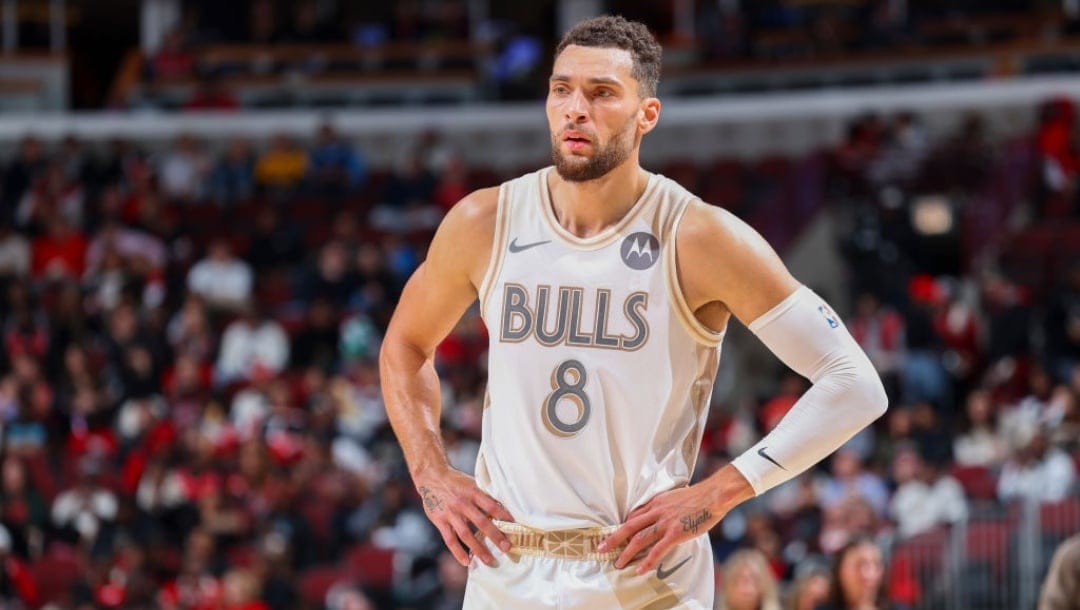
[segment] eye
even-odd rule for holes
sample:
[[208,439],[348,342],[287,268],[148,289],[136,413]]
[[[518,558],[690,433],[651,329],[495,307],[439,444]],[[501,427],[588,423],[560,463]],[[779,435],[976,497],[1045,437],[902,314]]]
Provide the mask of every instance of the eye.
[[568,94],[569,90],[567,86],[560,84],[558,84],[553,86],[551,90],[553,94],[558,95],[564,95]]

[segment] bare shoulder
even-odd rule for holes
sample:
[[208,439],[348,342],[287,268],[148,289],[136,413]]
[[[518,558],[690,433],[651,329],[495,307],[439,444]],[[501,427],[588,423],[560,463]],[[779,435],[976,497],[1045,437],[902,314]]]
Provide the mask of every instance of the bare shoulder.
[[775,251],[759,233],[746,223],[723,208],[709,205],[699,200],[693,200],[689,205],[679,226],[676,241],[679,279],[688,303],[694,311],[711,303],[719,302],[746,324],[770,309],[793,292],[799,286]]
[[451,267],[456,271],[464,273],[477,287],[487,265],[494,237],[498,204],[499,186],[475,190],[453,206],[442,221],[430,246],[428,259],[446,270]]

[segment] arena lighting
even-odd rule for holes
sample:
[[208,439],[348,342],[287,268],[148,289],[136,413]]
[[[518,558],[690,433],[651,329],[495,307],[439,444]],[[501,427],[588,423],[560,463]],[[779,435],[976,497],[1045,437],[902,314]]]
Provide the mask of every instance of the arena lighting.
[[954,222],[954,214],[952,206],[948,198],[942,195],[924,195],[914,199],[911,206],[911,218],[913,227],[922,236],[934,236],[946,234],[953,230]]

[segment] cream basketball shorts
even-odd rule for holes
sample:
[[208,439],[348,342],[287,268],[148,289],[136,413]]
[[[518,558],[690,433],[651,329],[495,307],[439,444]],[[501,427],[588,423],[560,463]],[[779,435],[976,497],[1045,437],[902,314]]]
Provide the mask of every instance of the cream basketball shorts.
[[713,562],[707,534],[675,546],[649,574],[637,575],[635,561],[620,570],[613,565],[620,551],[596,552],[596,547],[615,527],[544,531],[513,523],[495,521],[495,525],[507,535],[514,547],[506,554],[489,540],[485,540],[496,561],[496,566],[488,566],[476,557],[470,565],[463,610],[712,610],[714,587]]

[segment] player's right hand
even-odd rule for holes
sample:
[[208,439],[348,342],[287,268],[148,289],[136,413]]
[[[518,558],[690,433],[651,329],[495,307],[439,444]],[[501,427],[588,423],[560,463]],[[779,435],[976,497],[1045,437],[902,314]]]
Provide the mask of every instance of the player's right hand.
[[490,565],[494,565],[495,560],[488,548],[475,533],[479,532],[493,541],[505,552],[510,550],[511,542],[493,523],[493,519],[512,522],[513,518],[504,506],[479,488],[472,477],[453,468],[447,468],[435,474],[415,478],[416,488],[421,497],[426,515],[440,532],[447,547],[458,562],[467,567],[471,562],[470,553]]

